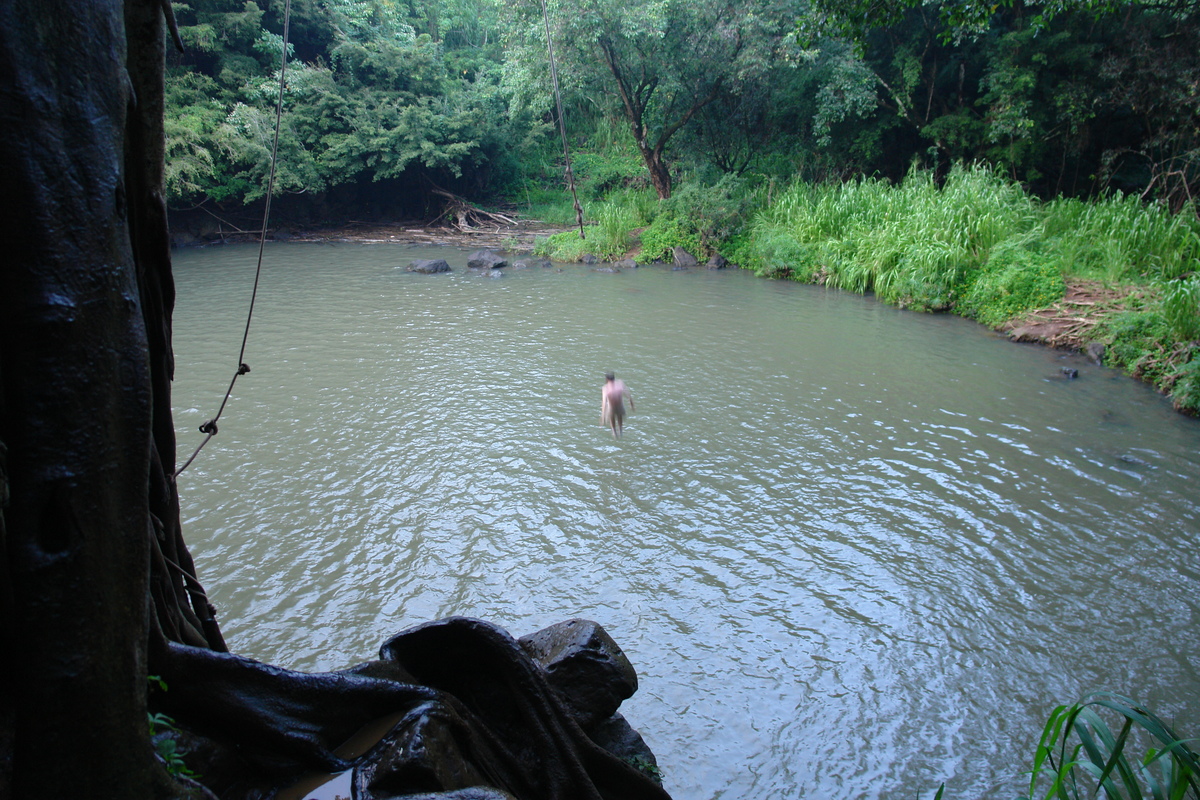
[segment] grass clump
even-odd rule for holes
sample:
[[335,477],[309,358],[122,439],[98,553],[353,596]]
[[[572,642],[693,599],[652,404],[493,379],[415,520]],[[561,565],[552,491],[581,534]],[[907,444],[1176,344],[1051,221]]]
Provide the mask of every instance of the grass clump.
[[563,231],[541,240],[535,246],[534,253],[561,261],[580,261],[589,254],[601,260],[610,261],[621,259],[633,245],[633,232],[643,223],[641,206],[627,197],[608,201],[591,206],[595,220],[585,226],[585,238],[581,238],[578,228]]
[[1053,242],[1064,270],[1073,275],[1117,282],[1161,280],[1173,280],[1194,271],[1200,261],[1200,223],[1195,208],[1186,208],[1176,215],[1160,204],[1145,204],[1135,195],[1118,195],[1085,202],[1077,199],[1060,199],[1045,205],[1043,227],[1045,238]]
[[[970,275],[986,267],[992,248],[1009,237],[1025,237],[1036,224],[1033,202],[1020,188],[985,167],[956,167],[939,188],[928,171],[913,170],[898,187],[872,178],[834,185],[797,184],[757,217],[752,227],[753,239],[764,247],[750,247],[748,266],[765,275],[789,274],[793,279],[811,281],[855,292],[875,292],[883,301],[918,310],[945,310],[954,306]],[[778,263],[781,252],[803,253],[805,261],[790,265]]]
[[[1047,721],[1035,753],[1026,800],[1037,798],[1071,800],[1096,797],[1103,793],[1108,800],[1124,800],[1200,798],[1200,758],[1192,748],[1195,739],[1184,740],[1160,718],[1128,698],[1105,692],[1088,695],[1079,703],[1055,708]],[[1117,722],[1116,732],[1102,714]],[[1141,750],[1140,755],[1129,751]]]

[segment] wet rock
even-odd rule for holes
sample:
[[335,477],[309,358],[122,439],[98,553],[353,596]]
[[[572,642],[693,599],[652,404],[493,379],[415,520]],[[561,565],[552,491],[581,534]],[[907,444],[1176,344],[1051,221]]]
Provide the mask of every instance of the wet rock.
[[674,266],[678,268],[688,268],[697,266],[698,262],[695,256],[682,247],[677,246],[672,249]]
[[600,273],[609,273],[611,274],[618,273],[622,270],[613,265],[608,265],[595,268],[594,271]]
[[452,271],[448,264],[444,259],[419,259],[411,262],[406,269],[410,272],[425,274],[431,274]]
[[586,265],[593,265],[599,263],[598,257],[593,254],[588,253],[582,256],[581,262]]
[[503,278],[503,271],[498,268],[490,269],[484,270],[480,273],[482,277],[492,279]]
[[582,619],[571,619],[520,638],[518,642],[528,655],[545,670],[549,683],[563,701],[565,709],[585,731],[600,722],[613,716],[623,700],[633,695],[637,689],[636,672],[620,648],[598,623]]
[[202,242],[198,237],[187,231],[183,230],[178,231],[172,231],[171,236],[171,245],[174,247],[190,246]]
[[1105,345],[1098,342],[1092,342],[1087,344],[1085,351],[1086,357],[1094,363],[1098,365],[1102,365],[1105,354]]
[[1066,367],[1062,367],[1061,371],[1064,377],[1069,380],[1074,379],[1078,377],[1078,369],[1074,368]]
[[728,265],[727,260],[719,254],[715,254],[709,258],[705,266],[709,269],[725,269]]
[[616,262],[614,266],[620,269],[637,269],[639,266],[635,260],[627,258]]
[[548,269],[550,268],[554,268],[553,262],[548,259],[544,259],[537,262],[536,263],[537,266]]
[[512,264],[512,269],[527,269],[529,266],[528,262],[524,260],[518,260]]
[[641,736],[619,712],[607,719],[601,721],[585,732],[594,743],[644,772],[661,784],[661,774],[654,754]]
[[467,264],[468,268],[489,270],[492,269],[499,269],[507,266],[507,260],[491,250],[482,250],[473,252],[469,255]]

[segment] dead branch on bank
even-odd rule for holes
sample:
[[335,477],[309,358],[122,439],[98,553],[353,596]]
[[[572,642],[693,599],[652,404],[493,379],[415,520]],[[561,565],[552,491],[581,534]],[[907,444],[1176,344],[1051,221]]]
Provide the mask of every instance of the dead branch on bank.
[[502,214],[483,210],[473,205],[464,198],[435,186],[431,188],[433,194],[446,198],[445,207],[441,214],[429,223],[430,228],[446,218],[452,219],[452,225],[462,231],[470,231],[478,227],[489,226],[499,227],[515,225],[517,220]]

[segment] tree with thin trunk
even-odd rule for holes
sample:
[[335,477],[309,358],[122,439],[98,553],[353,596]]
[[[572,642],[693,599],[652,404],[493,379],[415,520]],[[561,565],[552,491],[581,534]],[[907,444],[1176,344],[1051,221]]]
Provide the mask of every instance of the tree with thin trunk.
[[[606,112],[627,127],[659,199],[669,198],[673,187],[667,150],[673,138],[725,92],[736,93],[769,75],[772,67],[781,59],[786,37],[799,13],[797,3],[745,0],[585,0],[579,3],[547,2],[552,34],[565,89],[599,103]],[[532,5],[513,17],[508,50],[515,74],[527,81],[545,60],[544,28],[539,34],[540,15],[534,18]]]

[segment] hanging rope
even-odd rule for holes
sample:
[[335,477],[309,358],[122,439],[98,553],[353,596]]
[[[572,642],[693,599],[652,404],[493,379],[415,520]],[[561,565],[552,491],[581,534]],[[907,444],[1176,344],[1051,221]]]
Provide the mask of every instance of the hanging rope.
[[217,423],[229,400],[238,377],[250,372],[250,367],[244,361],[249,331],[261,275],[264,250],[276,172],[277,157],[284,97],[290,20],[290,0],[285,0],[280,78],[270,168],[254,283],[238,359],[238,366],[215,416],[198,427],[205,437],[187,460],[172,476],[173,480],[189,467],[204,447],[218,432]]
[[584,230],[583,211],[577,196],[569,152],[564,120],[564,115],[551,36],[551,29],[547,9],[546,0],[540,0],[545,23],[553,90],[555,96],[559,128],[563,146],[565,165],[565,173],[572,196],[581,238],[586,239]]

